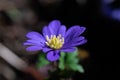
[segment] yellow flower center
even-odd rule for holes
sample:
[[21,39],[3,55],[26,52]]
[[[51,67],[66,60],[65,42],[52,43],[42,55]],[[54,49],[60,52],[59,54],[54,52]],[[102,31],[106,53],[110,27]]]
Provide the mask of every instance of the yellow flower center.
[[46,37],[47,42],[45,42],[47,46],[49,46],[51,48],[55,49],[59,49],[63,46],[64,42],[64,39],[61,35],[60,33],[59,36],[53,35],[52,34],[49,38],[47,34]]

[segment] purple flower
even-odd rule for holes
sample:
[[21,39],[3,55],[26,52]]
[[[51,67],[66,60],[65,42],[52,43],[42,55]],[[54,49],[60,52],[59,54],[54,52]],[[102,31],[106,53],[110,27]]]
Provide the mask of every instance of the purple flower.
[[60,21],[56,20],[53,20],[53,21],[49,23],[49,25],[44,27],[42,32],[43,34],[42,36],[40,33],[36,32],[30,32],[25,36],[30,39],[28,40],[24,43],[24,45],[28,45],[29,47],[25,49],[28,51],[34,51],[41,50],[45,53],[47,53],[47,59],[50,61],[54,61],[58,60],[60,56],[60,52],[72,52],[76,50],[75,46],[81,45],[87,42],[88,41],[84,38],[86,37],[80,36],[83,32],[84,32],[86,28],[84,27],[77,26],[73,26],[68,30],[66,32],[66,27],[65,25],[61,25]]

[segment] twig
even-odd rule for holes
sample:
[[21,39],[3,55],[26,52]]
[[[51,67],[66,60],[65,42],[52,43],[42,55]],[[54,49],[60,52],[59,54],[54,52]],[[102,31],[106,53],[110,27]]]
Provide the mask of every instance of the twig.
[[15,54],[2,44],[0,42],[0,58],[1,56],[4,60],[17,69],[23,71],[23,72],[31,74],[32,76],[36,78],[36,80],[43,80],[43,79],[40,73],[32,67],[29,67],[28,64],[21,59],[17,56]]

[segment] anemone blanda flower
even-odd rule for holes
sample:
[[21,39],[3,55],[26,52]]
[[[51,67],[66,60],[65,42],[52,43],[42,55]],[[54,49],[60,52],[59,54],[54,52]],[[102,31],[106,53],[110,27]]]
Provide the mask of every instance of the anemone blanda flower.
[[72,26],[71,28],[66,31],[66,27],[65,25],[61,25],[60,21],[58,20],[54,20],[50,22],[49,25],[44,27],[42,31],[42,34],[41,34],[37,32],[30,32],[25,36],[30,39],[28,40],[23,44],[28,46],[30,46],[25,49],[28,51],[34,51],[41,50],[45,53],[47,53],[47,59],[50,61],[54,61],[58,60],[60,56],[60,52],[72,52],[76,50],[75,46],[81,45],[87,42],[88,41],[84,38],[86,37],[80,36],[83,32],[84,32],[86,28],[85,27],[81,27],[77,25],[76,26]]

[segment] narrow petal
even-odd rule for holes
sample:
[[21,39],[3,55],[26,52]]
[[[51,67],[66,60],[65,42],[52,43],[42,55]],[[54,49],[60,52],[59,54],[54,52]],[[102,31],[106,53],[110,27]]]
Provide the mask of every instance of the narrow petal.
[[73,42],[77,42],[85,39],[85,37],[83,36],[78,37],[74,38],[70,41]]
[[53,49],[49,48],[45,47],[47,48],[43,48],[43,52],[46,53],[52,50]]
[[45,43],[41,41],[35,40],[27,40],[27,42],[33,44],[37,46],[41,46],[44,47],[45,45]]
[[[72,45],[76,44],[81,41],[85,39],[85,37],[81,36],[79,37],[77,37],[70,40],[63,45],[63,48],[71,47],[75,47]],[[78,46],[77,44],[76,46]]]
[[72,39],[76,37],[77,37],[84,32],[86,28],[84,27],[76,26],[74,26],[70,28],[66,33],[65,39],[66,41],[67,42]]
[[31,46],[25,49],[28,51],[37,51],[42,49],[42,47],[40,46]]
[[83,40],[78,42],[71,45],[72,46],[76,46],[81,45],[86,43],[88,41],[85,39]]
[[30,32],[25,36],[33,40],[39,41],[40,42],[44,42],[45,40],[43,36],[37,32],[36,32],[32,31],[34,32]]
[[53,20],[53,21],[49,23],[48,27],[52,35],[57,35],[58,32],[61,25],[60,21],[58,20]]
[[66,52],[73,52],[77,49],[74,47],[67,47],[69,48],[64,48],[59,51]]
[[78,34],[80,35],[87,29],[84,27],[80,27],[80,30]]
[[67,44],[63,46],[63,48],[72,47],[81,45],[86,43],[88,41],[85,39],[83,40],[82,40],[78,42],[72,42],[74,43],[70,42],[72,43],[67,43]]
[[43,29],[42,34],[43,32],[43,34],[45,38],[47,34],[50,38],[51,33],[48,27],[46,25]]
[[29,32],[26,36],[26,37],[34,39],[42,37],[40,36],[42,35],[37,32],[31,31],[33,32]]
[[37,40],[27,40],[27,42],[37,44],[41,44],[41,42]]
[[59,51],[51,51],[47,53],[47,59],[50,61],[55,61],[59,59],[60,55],[59,56]]
[[63,38],[66,32],[66,26],[62,25],[59,29],[59,31],[57,35],[61,34]]

